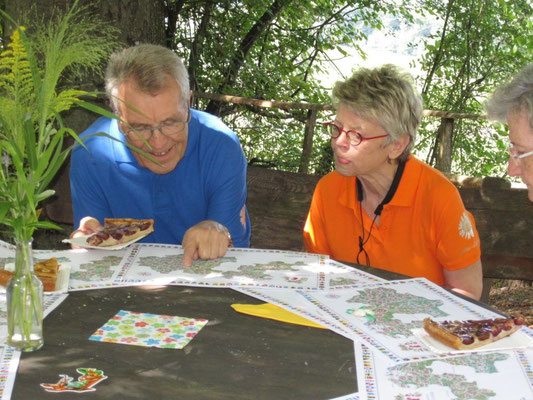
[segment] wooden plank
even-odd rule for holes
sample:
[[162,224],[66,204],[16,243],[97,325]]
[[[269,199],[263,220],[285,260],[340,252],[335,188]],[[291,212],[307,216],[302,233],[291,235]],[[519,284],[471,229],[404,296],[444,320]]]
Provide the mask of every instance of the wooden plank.
[[[218,94],[193,91],[192,96],[196,98],[200,98],[230,103],[250,105],[265,108],[276,108],[288,110],[293,109],[315,110],[324,111],[333,111],[336,109],[330,104],[309,103],[301,102],[286,102],[271,100],[260,99],[229,95]],[[478,114],[458,113],[454,113],[446,111],[432,110],[423,110],[423,116],[428,116],[440,118],[455,119],[487,119],[486,115]]]
[[513,257],[498,255],[484,254],[482,257],[483,272],[484,278],[522,280],[529,281],[533,281],[533,258],[529,257]]
[[302,234],[305,221],[314,189],[320,177],[318,176],[271,170],[265,168],[248,166],[248,197],[247,204],[252,226],[251,246],[255,248],[274,248],[287,250],[302,251],[304,247]]

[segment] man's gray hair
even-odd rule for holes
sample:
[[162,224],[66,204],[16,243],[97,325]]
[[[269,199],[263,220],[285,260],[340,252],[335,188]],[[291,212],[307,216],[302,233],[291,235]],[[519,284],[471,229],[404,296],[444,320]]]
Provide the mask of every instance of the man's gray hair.
[[332,95],[335,106],[344,105],[361,118],[366,119],[381,125],[390,136],[389,141],[394,141],[405,135],[409,137],[410,141],[403,153],[398,157],[398,161],[406,161],[416,140],[416,133],[422,117],[423,103],[421,96],[415,88],[411,75],[400,68],[390,64],[372,69],[362,68],[354,72],[352,76],[344,81],[338,82],[334,86]]
[[523,68],[519,73],[517,73],[511,81],[498,87],[493,93],[491,97],[485,105],[489,118],[505,122],[509,113],[518,113],[525,111],[531,128],[533,128],[533,62]]
[[166,87],[168,77],[175,79],[181,90],[182,106],[186,111],[189,99],[189,80],[187,70],[181,58],[173,51],[163,46],[151,44],[141,44],[118,51],[111,55],[106,71],[105,82],[106,80],[106,91],[111,103],[113,110],[117,113],[119,100],[116,98],[118,90],[121,84],[130,79],[134,79],[140,90],[146,93],[154,94],[160,91]]

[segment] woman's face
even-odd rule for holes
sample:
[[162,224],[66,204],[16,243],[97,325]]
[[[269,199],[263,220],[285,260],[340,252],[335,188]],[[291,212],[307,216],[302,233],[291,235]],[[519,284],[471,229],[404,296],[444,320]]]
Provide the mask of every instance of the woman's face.
[[[533,151],[533,130],[530,126],[527,113],[523,110],[519,112],[512,112],[507,116],[507,120],[509,128],[509,136],[511,144],[512,154],[519,155]],[[508,165],[508,172],[510,176],[519,176],[527,187],[529,200],[533,202],[533,154],[522,158],[515,159],[511,155]]]
[[[361,118],[351,111],[347,106],[340,104],[334,121],[335,125],[343,130],[338,137],[331,139],[331,145],[333,150],[336,169],[341,175],[348,176],[359,176],[371,173],[387,162],[394,143],[384,144],[388,142],[388,137],[377,138],[369,140],[364,139],[386,134],[385,129],[378,124]],[[360,144],[356,146],[352,146],[345,131],[354,131],[359,133],[363,139]]]

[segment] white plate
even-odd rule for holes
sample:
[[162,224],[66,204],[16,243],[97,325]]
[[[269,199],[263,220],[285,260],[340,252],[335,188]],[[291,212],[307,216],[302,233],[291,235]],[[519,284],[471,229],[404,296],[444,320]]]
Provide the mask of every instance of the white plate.
[[118,245],[110,246],[94,246],[87,243],[86,239],[92,235],[87,235],[74,238],[66,239],[61,240],[64,243],[69,243],[79,247],[96,249],[105,250],[119,250],[124,248],[138,241],[148,235],[148,233],[144,235],[129,241]]
[[[56,282],[56,291],[45,291],[45,294],[68,293],[68,289],[70,276],[70,271],[71,269],[70,264],[64,263],[60,263],[59,266]],[[14,270],[14,263],[9,263],[5,265],[5,270],[13,272]]]
[[448,346],[433,338],[422,328],[418,329],[413,329],[412,331],[415,337],[425,345],[432,351],[439,354],[448,353],[461,353],[470,352],[489,351],[506,350],[520,348],[524,348],[533,346],[533,338],[526,333],[524,327],[509,336],[483,346],[472,349],[459,350]]

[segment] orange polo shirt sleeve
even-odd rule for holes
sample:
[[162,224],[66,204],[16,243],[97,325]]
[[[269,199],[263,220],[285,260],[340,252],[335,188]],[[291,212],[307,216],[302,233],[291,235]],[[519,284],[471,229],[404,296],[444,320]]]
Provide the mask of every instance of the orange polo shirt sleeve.
[[[371,266],[414,277],[424,277],[440,285],[444,284],[443,270],[458,270],[469,266],[480,260],[480,242],[473,217],[465,208],[457,188],[438,171],[411,156],[406,165],[398,189],[390,203],[384,206],[379,224],[374,226],[368,239],[372,219],[364,212],[361,221],[359,205],[355,192],[355,177],[345,177],[334,171],[321,179],[316,187],[304,229],[304,243],[309,252],[326,254],[335,259],[355,263],[358,250],[359,237],[368,238],[364,247],[369,256]],[[364,255],[359,261],[365,262]]]

